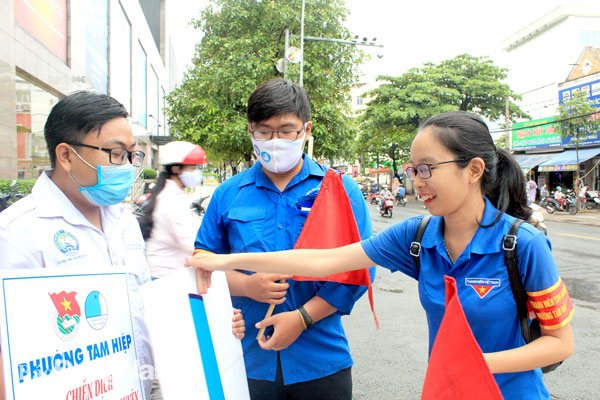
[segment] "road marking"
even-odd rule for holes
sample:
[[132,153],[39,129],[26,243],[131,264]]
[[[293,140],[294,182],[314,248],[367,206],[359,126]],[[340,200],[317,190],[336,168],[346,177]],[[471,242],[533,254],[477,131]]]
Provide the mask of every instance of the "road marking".
[[600,241],[600,238],[597,238],[585,236],[576,235],[563,233],[556,233],[556,235],[573,237],[585,239],[594,240]]

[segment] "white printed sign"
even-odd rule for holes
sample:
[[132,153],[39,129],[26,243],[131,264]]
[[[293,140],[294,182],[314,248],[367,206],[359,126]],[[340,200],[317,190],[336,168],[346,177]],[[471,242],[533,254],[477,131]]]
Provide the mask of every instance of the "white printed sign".
[[35,269],[37,270],[1,271],[0,284],[0,306],[1,346],[6,398],[18,400],[41,399],[145,399],[138,370],[133,326],[129,304],[127,274],[123,272],[107,273],[79,273],[75,270]]
[[232,323],[233,311],[229,290],[224,272],[213,272],[212,277],[212,284],[207,294],[198,297],[194,268],[187,268],[142,286],[142,296],[145,317],[153,347],[154,358],[164,400],[194,399],[203,400],[249,400],[249,393],[241,343],[232,333]]

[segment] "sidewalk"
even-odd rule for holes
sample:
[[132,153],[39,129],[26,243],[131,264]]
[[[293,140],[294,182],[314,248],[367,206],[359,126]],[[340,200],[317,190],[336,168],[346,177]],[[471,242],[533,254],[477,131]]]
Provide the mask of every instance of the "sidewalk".
[[596,226],[600,227],[600,211],[596,210],[591,211],[589,210],[580,210],[576,215],[571,215],[565,212],[556,212],[553,214],[549,214],[546,210],[542,209],[545,221],[571,223],[579,224],[583,225]]

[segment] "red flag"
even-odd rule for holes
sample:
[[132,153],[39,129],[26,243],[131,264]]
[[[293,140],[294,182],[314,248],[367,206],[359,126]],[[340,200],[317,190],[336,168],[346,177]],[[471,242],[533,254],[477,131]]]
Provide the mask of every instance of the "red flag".
[[63,291],[57,294],[55,293],[49,294],[49,295],[56,308],[58,313],[62,319],[67,314],[72,317],[75,315],[81,316],[80,308],[75,298],[76,292],[71,292],[67,293]]
[[460,303],[454,278],[445,276],[446,310],[433,346],[425,379],[421,400],[427,400],[434,399],[439,400],[450,399],[455,400],[466,399],[499,400],[503,398],[499,389],[485,361],[481,350],[469,326]]
[[[328,170],[322,182],[320,189],[294,248],[315,249],[326,249],[339,247],[355,243],[361,240],[353,212],[340,175],[332,170]],[[291,279],[302,281],[333,281],[341,283],[367,286],[370,303],[377,327],[379,326],[374,309],[374,305],[370,274],[368,269],[345,272],[320,278],[295,276]]]

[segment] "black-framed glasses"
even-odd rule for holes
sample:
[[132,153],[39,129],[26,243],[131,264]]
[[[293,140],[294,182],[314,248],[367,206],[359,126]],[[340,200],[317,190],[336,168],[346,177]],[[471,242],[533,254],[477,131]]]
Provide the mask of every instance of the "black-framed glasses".
[[257,130],[250,130],[252,137],[256,140],[263,141],[267,141],[272,139],[276,133],[278,138],[291,141],[297,140],[300,134],[306,129],[307,123],[305,123],[301,129],[297,130],[285,130],[277,131],[273,130],[269,131]]
[[469,161],[468,159],[459,159],[457,160],[453,160],[435,163],[426,163],[418,164],[414,167],[406,167],[405,171],[410,180],[413,181],[415,180],[416,176],[418,176],[422,179],[427,179],[431,178],[431,167],[434,166],[451,163]]
[[111,164],[120,165],[125,165],[128,159],[131,164],[137,167],[141,166],[145,157],[145,153],[143,151],[137,150],[130,151],[124,148],[117,147],[115,148],[104,148],[96,146],[75,142],[69,142],[70,145],[75,146],[80,146],[94,149],[106,152],[110,154],[109,160]]

